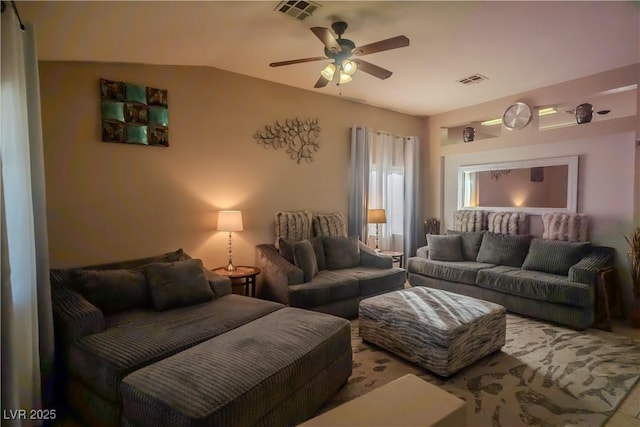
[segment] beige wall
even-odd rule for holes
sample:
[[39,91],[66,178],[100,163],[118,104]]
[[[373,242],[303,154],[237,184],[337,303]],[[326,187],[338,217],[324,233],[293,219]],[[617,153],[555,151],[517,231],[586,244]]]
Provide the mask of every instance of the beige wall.
[[[630,296],[631,288],[625,242],[621,233],[629,233],[633,222],[639,215],[637,196],[634,204],[634,189],[638,194],[638,152],[634,140],[638,127],[638,115],[595,122],[578,126],[542,131],[537,131],[537,116],[523,129],[515,131],[502,130],[501,135],[492,139],[470,143],[440,146],[440,128],[456,126],[468,122],[501,116],[506,107],[515,101],[523,101],[534,107],[573,102],[577,105],[588,100],[589,96],[606,90],[638,83],[640,72],[639,63],[631,66],[553,86],[430,117],[424,133],[430,135],[423,141],[428,157],[423,156],[424,164],[429,166],[423,184],[430,183],[431,193],[427,194],[423,206],[423,217],[441,217],[445,228],[450,224],[453,211],[457,208],[457,166],[464,165],[571,155],[579,155],[578,211],[592,216],[592,240],[597,243],[616,247],[625,296]],[[540,217],[533,217],[532,226],[540,233],[541,227],[535,227]]]
[[[423,122],[418,118],[210,68],[96,63],[40,62],[40,70],[50,256],[52,267],[74,266],[150,255],[182,247],[193,256],[204,260],[205,266],[214,267],[226,264],[226,234],[215,230],[218,209],[242,209],[245,231],[234,234],[234,260],[236,264],[253,264],[255,244],[273,241],[273,215],[278,210],[309,209],[316,212],[346,211],[350,127],[356,123],[402,135],[422,136]],[[103,143],[100,136],[99,77],[168,89],[170,136],[170,148]],[[296,164],[283,150],[264,149],[252,137],[255,131],[275,120],[318,118],[321,129],[319,150],[310,164]]]

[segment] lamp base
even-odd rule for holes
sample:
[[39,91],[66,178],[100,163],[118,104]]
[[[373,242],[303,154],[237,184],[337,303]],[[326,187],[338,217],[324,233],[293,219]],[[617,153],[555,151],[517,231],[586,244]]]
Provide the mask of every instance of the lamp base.
[[233,265],[230,261],[226,269],[228,270],[226,271],[236,271],[237,269],[235,265]]

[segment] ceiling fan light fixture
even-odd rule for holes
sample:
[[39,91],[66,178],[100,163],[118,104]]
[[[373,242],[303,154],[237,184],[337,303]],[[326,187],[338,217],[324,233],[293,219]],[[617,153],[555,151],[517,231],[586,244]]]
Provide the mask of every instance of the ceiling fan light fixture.
[[357,70],[357,66],[355,62],[348,59],[345,59],[342,63],[342,69],[344,73],[350,76],[354,74]]
[[339,84],[344,84],[348,83],[352,81],[352,76],[342,71],[340,71],[339,80]]
[[333,79],[334,74],[336,70],[336,66],[333,63],[329,63],[321,72],[321,76],[330,81]]

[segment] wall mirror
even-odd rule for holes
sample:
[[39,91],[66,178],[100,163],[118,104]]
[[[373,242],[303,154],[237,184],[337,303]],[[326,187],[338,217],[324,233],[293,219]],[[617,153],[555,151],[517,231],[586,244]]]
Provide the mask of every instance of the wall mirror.
[[578,156],[558,157],[486,164],[460,166],[458,172],[458,209],[476,209],[522,211],[534,214],[551,211],[577,212],[578,160]]

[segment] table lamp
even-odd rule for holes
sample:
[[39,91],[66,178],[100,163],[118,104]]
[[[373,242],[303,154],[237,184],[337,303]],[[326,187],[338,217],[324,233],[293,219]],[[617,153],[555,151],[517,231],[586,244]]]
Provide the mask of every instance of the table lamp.
[[232,271],[237,270],[232,261],[232,232],[237,231],[243,231],[243,224],[241,211],[235,211],[219,211],[218,217],[217,230],[220,231],[225,231],[229,233],[228,248],[228,262],[227,271]]
[[386,218],[385,209],[368,209],[367,222],[371,224],[376,224],[375,250],[377,252],[381,251],[378,246],[379,238],[379,224],[382,224],[386,223]]

